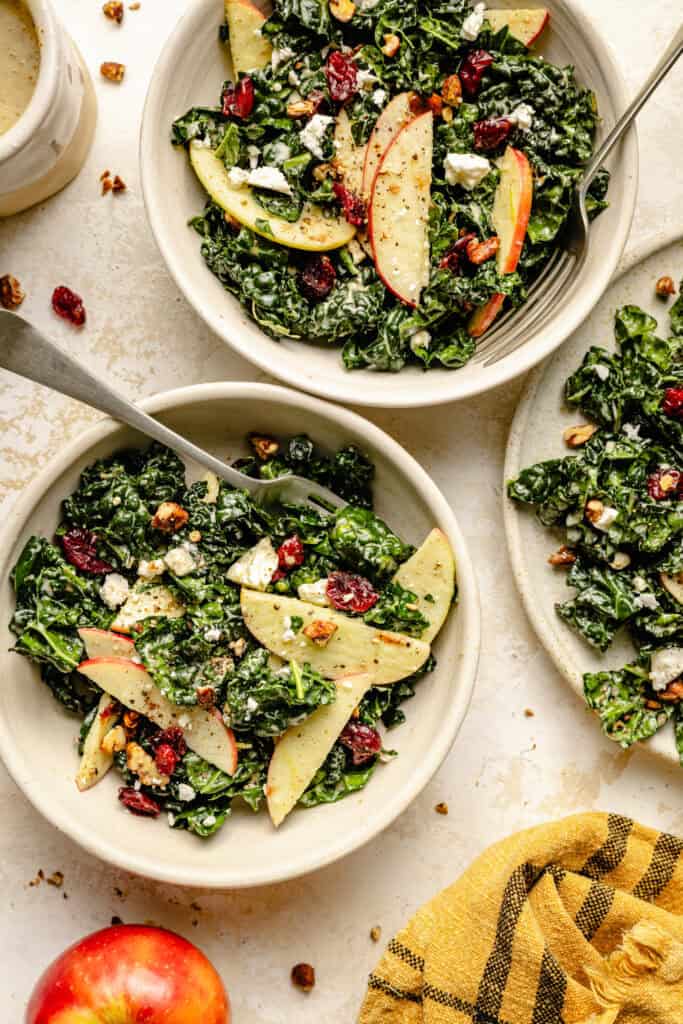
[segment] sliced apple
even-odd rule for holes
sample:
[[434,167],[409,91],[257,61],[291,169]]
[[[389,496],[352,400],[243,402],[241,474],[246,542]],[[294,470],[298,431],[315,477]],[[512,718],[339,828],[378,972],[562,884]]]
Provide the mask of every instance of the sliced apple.
[[500,274],[508,274],[514,272],[517,268],[526,236],[533,200],[533,175],[531,166],[525,154],[509,145],[499,163],[500,180],[496,190],[492,215],[492,222],[500,241],[497,256],[497,266]]
[[496,33],[506,26],[511,35],[528,47],[533,44],[549,22],[549,11],[543,7],[535,9],[524,9],[498,10],[486,9],[486,19]]
[[468,325],[468,332],[471,337],[478,338],[482,336],[488,329],[499,314],[504,304],[505,298],[504,294],[500,293],[495,293],[487,302],[476,310],[470,319]]
[[430,643],[439,632],[447,616],[452,604],[455,587],[455,561],[451,545],[442,530],[434,528],[417,551],[401,566],[393,577],[394,581],[417,595],[419,611],[429,620],[429,626],[420,637],[422,641]]
[[178,618],[183,616],[185,612],[184,606],[179,603],[171,591],[163,585],[141,586],[132,591],[125,602],[118,611],[111,630],[129,634],[135,624],[147,618],[155,616],[171,618]]
[[178,725],[182,730],[188,747],[207,761],[230,775],[234,774],[237,764],[237,749],[233,732],[225,726],[219,711],[211,711],[198,706],[184,707],[171,703],[155,685],[150,675],[141,664],[124,658],[104,657],[84,661],[78,667],[78,671],[94,682],[123,705],[142,714],[163,729]]
[[84,741],[83,750],[76,779],[76,784],[79,791],[85,791],[99,782],[106,774],[113,763],[113,754],[105,752],[101,748],[102,741],[109,731],[117,724],[119,715],[115,713],[107,714],[107,710],[113,702],[111,695],[105,692],[100,699],[95,716]]
[[334,703],[320,707],[302,723],[290,727],[277,742],[269,766],[266,787],[267,805],[272,822],[277,828],[294,807],[327,757],[342,730],[367,691],[375,683],[372,674],[362,673],[341,678],[336,681],[337,696]]
[[228,25],[232,62],[235,75],[261,69],[271,63],[272,47],[268,39],[261,34],[261,29],[267,18],[250,0],[225,0],[225,14]]
[[365,149],[362,184],[362,193],[366,200],[370,198],[377,169],[383,156],[392,140],[398,133],[414,116],[410,107],[412,93],[404,92],[393,98],[378,117]]
[[[285,659],[309,663],[311,667],[330,679],[371,671],[375,685],[385,685],[406,677],[419,669],[429,656],[430,644],[401,634],[372,628],[359,619],[352,618],[331,608],[322,608],[309,602],[243,588],[241,592],[241,608],[245,623],[254,637],[271,652]],[[337,628],[324,647],[303,635],[303,627],[318,620],[334,624]],[[292,616],[303,619],[303,626],[293,639],[288,639]]]
[[112,631],[87,627],[78,629],[78,634],[84,645],[88,659],[103,657],[118,657],[132,659],[136,654],[133,640],[128,637]]
[[662,585],[668,592],[679,604],[683,605],[683,572],[674,576],[664,573],[660,573],[660,580]]
[[400,301],[411,307],[417,306],[422,290],[429,282],[430,264],[428,225],[431,190],[433,133],[433,114],[429,111],[414,118],[397,133],[381,159],[374,181],[368,212],[368,231],[377,272],[385,285]]
[[258,202],[249,186],[237,186],[231,183],[224,163],[214,155],[213,151],[193,141],[190,145],[190,161],[201,183],[215,203],[238,221],[256,233],[291,248],[309,251],[328,251],[345,245],[353,238],[356,229],[341,217],[325,216],[320,207],[306,202],[299,218],[296,222],[289,222],[266,211]]
[[356,146],[351,129],[351,123],[346,111],[343,107],[337,116],[334,133],[334,141],[335,155],[332,162],[336,170],[339,174],[345,187],[359,197],[363,192],[363,169],[365,160],[366,146]]

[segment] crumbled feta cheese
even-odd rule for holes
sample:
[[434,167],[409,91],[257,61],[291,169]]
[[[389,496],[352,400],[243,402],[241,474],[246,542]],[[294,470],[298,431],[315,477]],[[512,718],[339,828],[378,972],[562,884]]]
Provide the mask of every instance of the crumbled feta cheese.
[[387,94],[384,89],[376,89],[372,95],[372,100],[374,105],[378,107],[382,107],[386,100]]
[[247,170],[234,165],[228,171],[228,178],[231,184],[237,187],[241,187],[249,182],[249,176],[250,172]]
[[215,825],[217,820],[213,814],[209,814],[204,817],[201,822],[204,827],[211,827]]
[[300,599],[322,607],[330,606],[330,602],[327,596],[327,592],[328,578],[324,577],[312,583],[305,583],[298,586],[297,592]]
[[577,526],[581,521],[582,517],[580,513],[575,512],[573,513],[568,513],[565,519],[565,526],[570,527]]
[[362,68],[357,70],[356,79],[356,86],[359,91],[369,91],[379,80],[372,70]]
[[296,635],[294,631],[291,626],[291,616],[285,616],[283,621],[284,629],[282,636],[283,640],[287,642],[294,640]]
[[265,590],[278,566],[278,556],[269,538],[264,538],[248,551],[228,569],[227,576],[231,581],[253,589]]
[[288,82],[292,87],[296,88],[300,83],[300,79],[295,70],[290,68],[288,75]]
[[413,352],[416,353],[418,349],[428,349],[431,342],[431,336],[429,332],[425,330],[421,330],[413,334],[410,340],[410,347]]
[[653,611],[660,607],[657,599],[654,593],[649,592],[647,593],[641,593],[636,596],[635,602],[638,608],[642,608]]
[[472,12],[465,20],[462,26],[461,34],[464,39],[470,41],[476,40],[482,28],[485,17],[486,8],[484,3],[477,3]]
[[121,505],[121,497],[119,496],[114,496],[112,500],[112,505],[117,507]]
[[179,577],[185,576],[194,571],[197,566],[197,559],[192,545],[186,543],[170,549],[164,557],[164,561],[169,570],[175,575]]
[[218,642],[221,638],[222,634],[222,630],[216,627],[211,627],[205,631],[204,638],[207,642],[212,643]]
[[259,705],[253,696],[248,696],[246,704],[247,710],[251,712],[258,710]]
[[354,263],[358,264],[362,262],[367,258],[367,254],[360,243],[354,237],[348,243],[347,247]]
[[283,63],[290,59],[295,55],[293,49],[287,45],[281,48],[273,48],[271,56],[271,66],[274,71]]
[[291,147],[281,141],[276,141],[272,146],[270,151],[272,160],[275,165],[280,165],[290,158],[292,154]]
[[258,147],[254,145],[247,145],[247,151],[250,168],[254,169],[258,166],[260,157],[260,151]]
[[138,565],[137,570],[138,576],[144,579],[152,579],[162,574],[165,570],[166,566],[163,558],[158,558],[149,561],[141,560]]
[[124,603],[127,599],[129,591],[129,584],[125,577],[118,573],[110,573],[105,578],[100,590],[100,595],[105,604],[111,609],[117,608]]
[[674,647],[656,651],[652,656],[651,661],[650,678],[653,688],[657,691],[663,690],[683,673],[683,648]]
[[640,435],[640,425],[636,425],[629,423],[624,423],[622,427],[623,432],[629,440],[634,441],[641,440]]
[[596,376],[603,382],[609,378],[610,372],[610,368],[603,364],[598,363],[593,365],[592,369]]
[[637,591],[642,593],[645,589],[646,590],[648,585],[646,580],[641,576],[638,575],[633,578],[633,583],[634,587]]
[[240,187],[246,184],[288,195],[292,194],[291,188],[284,174],[276,167],[264,166],[249,170],[234,166],[228,172],[228,177],[231,184]]
[[595,522],[591,523],[595,528],[603,532],[607,532],[618,516],[618,509],[605,505],[600,515]]
[[609,453],[613,452],[614,451],[616,447],[616,443],[613,441],[608,441],[605,445],[605,451]]
[[185,783],[180,783],[177,788],[177,792],[179,800],[185,802],[190,802],[195,798],[196,794],[195,790],[189,785]]
[[474,154],[448,153],[444,161],[444,173],[447,181],[451,186],[459,185],[469,190],[475,188],[491,172],[491,163],[487,158]]
[[175,816],[172,812],[168,812],[167,814],[167,818],[169,826],[172,827],[174,826],[176,820]]
[[316,158],[322,160],[324,157],[322,146],[325,134],[328,128],[334,121],[334,117],[328,115],[318,114],[314,114],[299,133],[300,139],[305,148],[309,150]]
[[534,108],[525,103],[521,103],[511,113],[506,115],[507,119],[513,123],[520,131],[529,131],[532,127],[535,114]]

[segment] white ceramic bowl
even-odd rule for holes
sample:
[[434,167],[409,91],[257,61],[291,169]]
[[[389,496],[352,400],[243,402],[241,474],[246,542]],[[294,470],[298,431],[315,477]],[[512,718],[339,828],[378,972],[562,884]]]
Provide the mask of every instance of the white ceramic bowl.
[[[206,196],[196,180],[185,153],[170,147],[170,123],[192,105],[216,105],[221,84],[230,72],[223,47],[217,42],[217,27],[222,19],[222,0],[197,0],[173,31],[155,68],[144,111],[141,138],[141,171],[146,208],[155,239],[173,277],[193,308],[222,339],[264,370],[296,387],[334,400],[379,407],[405,407],[437,404],[481,393],[524,372],[557,347],[588,314],[610,280],[627,239],[635,205],[637,181],[637,141],[632,131],[608,165],[612,172],[610,207],[592,226],[590,255],[574,288],[564,296],[553,317],[540,333],[531,334],[522,348],[492,367],[468,366],[456,371],[410,367],[397,374],[344,370],[339,349],[286,340],[277,342],[266,335],[210,272],[201,257],[199,236],[187,226],[188,219],[202,210]],[[539,48],[553,62],[575,64],[579,81],[595,89],[604,124],[608,129],[626,106],[627,96],[621,74],[607,45],[595,32],[588,20],[567,0],[543,0],[551,13],[551,24]],[[491,6],[519,6],[511,0],[500,0]],[[523,6],[540,6],[535,0]]]
[[417,544],[431,527],[438,524],[449,536],[457,561],[459,602],[434,646],[439,666],[421,682],[407,709],[407,723],[391,732],[391,744],[401,756],[380,768],[365,790],[336,804],[294,813],[276,833],[266,815],[238,809],[217,836],[205,842],[186,832],[170,830],[164,821],[151,822],[126,813],[115,799],[119,781],[112,772],[90,791],[80,795],[75,787],[77,719],[63,711],[40,680],[36,666],[8,650],[13,641],[7,625],[15,604],[8,575],[26,539],[34,533],[51,536],[59,520],[60,502],[76,487],[80,471],[93,460],[131,444],[145,443],[138,435],[105,419],[74,442],[28,487],[8,517],[0,542],[2,556],[0,612],[0,676],[0,754],[17,784],[46,818],[89,851],[124,869],[172,883],[212,887],[244,887],[284,880],[327,864],[357,848],[387,827],[425,786],[450,749],[467,709],[478,663],[480,623],[476,580],[460,529],[445,498],[419,465],[389,436],[354,413],[278,387],[257,384],[221,383],[182,388],[147,400],[145,408],[221,457],[243,453],[245,432],[251,427],[286,436],[305,431],[328,450],[355,441],[376,463],[375,501],[379,512],[410,541]]

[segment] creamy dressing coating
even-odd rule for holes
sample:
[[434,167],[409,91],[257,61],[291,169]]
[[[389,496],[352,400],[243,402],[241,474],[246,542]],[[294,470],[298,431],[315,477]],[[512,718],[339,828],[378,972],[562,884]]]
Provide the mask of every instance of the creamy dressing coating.
[[37,34],[29,11],[21,0],[0,0],[0,135],[4,134],[14,126],[28,106],[36,86],[40,63],[40,49]]

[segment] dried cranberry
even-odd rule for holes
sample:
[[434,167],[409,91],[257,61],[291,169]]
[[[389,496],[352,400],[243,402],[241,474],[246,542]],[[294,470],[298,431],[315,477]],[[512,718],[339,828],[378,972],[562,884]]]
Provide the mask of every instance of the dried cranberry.
[[347,222],[355,226],[361,226],[365,223],[367,216],[366,206],[363,199],[348,189],[341,182],[334,182],[333,187],[334,194],[338,198],[342,205],[345,218]]
[[305,554],[303,544],[299,537],[295,534],[282,543],[277,552],[280,570],[289,570],[301,565],[304,561]]
[[648,493],[650,497],[657,501],[677,497],[681,488],[681,474],[678,470],[666,468],[657,471],[649,475],[647,483]]
[[327,596],[333,606],[338,609],[358,613],[364,613],[374,606],[379,598],[370,581],[362,576],[342,571],[333,571],[328,577],[326,591]]
[[464,59],[458,72],[463,92],[468,99],[474,98],[477,94],[481,85],[481,81],[484,73],[494,62],[493,56],[485,50],[471,50]]
[[322,255],[316,255],[309,258],[306,262],[300,276],[300,286],[304,295],[312,301],[319,301],[325,298],[332,291],[336,278],[336,271],[329,257]]
[[332,100],[339,103],[345,103],[357,92],[357,67],[352,57],[339,51],[334,51],[329,54],[325,66],[325,73]]
[[469,244],[477,238],[475,233],[471,232],[462,236],[458,240],[443,256],[439,264],[440,268],[449,270],[455,274],[459,273],[462,268],[462,263],[467,261],[467,252]]
[[99,718],[104,721],[111,717],[118,710],[118,706],[116,702],[112,702],[99,713]]
[[82,571],[97,574],[104,574],[112,572],[112,566],[98,557],[97,552],[97,535],[86,529],[74,527],[61,537],[65,556],[69,562]]
[[271,578],[271,583],[275,583],[285,578],[287,574],[284,570],[278,568],[274,572]]
[[160,805],[154,800],[146,795],[141,791],[137,790],[132,787],[123,787],[119,789],[118,798],[123,805],[132,813],[136,815],[142,816],[157,817],[161,810]]
[[214,687],[207,685],[208,686],[198,687],[196,691],[198,704],[204,707],[211,708],[215,706],[216,700],[216,691]]
[[175,769],[179,758],[174,748],[169,743],[162,743],[157,746],[155,754],[155,763],[160,772],[164,775],[171,776]]
[[178,726],[173,726],[161,731],[152,738],[152,744],[156,747],[163,745],[169,745],[179,758],[183,756],[187,751],[187,746],[184,737],[183,730]]
[[670,387],[666,389],[661,405],[662,410],[668,417],[679,419],[683,419],[683,388]]
[[252,79],[248,75],[241,78],[238,82],[229,84],[223,92],[223,114],[245,119],[251,114],[254,106],[254,87]]
[[66,286],[59,286],[54,289],[52,297],[52,306],[55,313],[61,317],[67,320],[75,326],[82,327],[86,320],[86,312],[84,307],[82,298]]
[[353,764],[357,766],[363,764],[377,755],[382,750],[382,740],[376,729],[356,721],[352,720],[347,723],[339,737],[339,741],[352,752]]
[[479,121],[474,124],[474,149],[482,151],[494,150],[506,141],[513,129],[514,125],[512,121],[505,117]]

